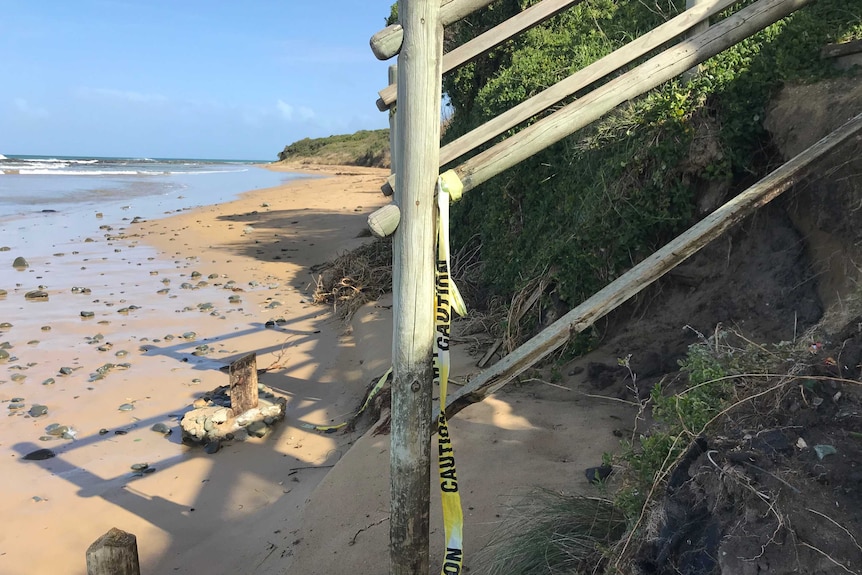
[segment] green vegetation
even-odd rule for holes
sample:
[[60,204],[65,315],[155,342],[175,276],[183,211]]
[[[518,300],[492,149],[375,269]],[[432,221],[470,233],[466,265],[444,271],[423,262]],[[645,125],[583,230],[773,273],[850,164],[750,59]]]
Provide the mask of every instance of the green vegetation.
[[363,130],[349,135],[335,135],[323,138],[306,138],[288,145],[278,155],[280,161],[299,163],[309,163],[335,165],[351,165],[377,167],[389,167],[390,158],[389,151],[389,129]]
[[[825,44],[861,34],[862,0],[820,0],[705,63],[698,78],[689,84],[674,80],[468,193],[452,212],[454,245],[464,244],[477,232],[481,238],[484,281],[493,294],[508,300],[532,279],[550,270],[555,292],[569,308],[575,306],[692,223],[697,217],[696,201],[700,191],[716,186],[728,193],[741,188],[770,169],[777,162],[762,124],[769,97],[786,81],[808,81],[832,73],[819,58],[819,50]],[[443,85],[455,110],[444,139],[458,137],[679,13],[686,2],[643,3],[635,1],[587,0],[446,77]],[[460,44],[515,14],[534,1],[502,0],[449,30],[448,39]]]

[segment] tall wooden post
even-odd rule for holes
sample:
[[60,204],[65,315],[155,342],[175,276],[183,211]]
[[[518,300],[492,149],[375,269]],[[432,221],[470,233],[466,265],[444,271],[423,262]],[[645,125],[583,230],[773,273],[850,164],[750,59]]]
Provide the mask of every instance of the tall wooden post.
[[434,188],[438,174],[441,94],[442,26],[440,18],[440,0],[398,0],[398,11],[404,38],[398,58],[398,112],[396,116],[396,167],[397,179],[395,202],[401,209],[401,222],[393,238],[393,283],[394,305],[392,405],[390,467],[390,572],[394,575],[427,575],[429,571],[430,438],[431,424],[435,220]]

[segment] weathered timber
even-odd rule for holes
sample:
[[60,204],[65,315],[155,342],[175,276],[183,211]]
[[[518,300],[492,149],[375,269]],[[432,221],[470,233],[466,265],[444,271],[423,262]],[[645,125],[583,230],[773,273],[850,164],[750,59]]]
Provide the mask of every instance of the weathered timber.
[[466,192],[502,172],[586,126],[620,104],[640,95],[702,62],[812,2],[812,0],[758,0],[695,37],[686,40],[587,94],[583,97],[468,160],[455,169]]
[[[386,60],[398,54],[403,40],[403,29],[401,24],[391,25],[376,33],[371,40],[371,50],[379,60]],[[439,17],[443,26],[447,26],[488,5],[495,0],[442,0],[439,12]]]
[[465,386],[461,388],[447,401],[446,413],[449,418],[468,405],[482,400],[499,389],[540,360],[567,342],[572,335],[582,331],[657,280],[734,225],[802,180],[818,160],[852,138],[862,138],[862,113],[861,113],[722,206],[698,223],[638,264],[497,363],[477,375]]
[[386,237],[394,233],[398,226],[401,217],[400,210],[396,204],[390,203],[378,209],[367,217],[367,225],[374,236],[380,238]]
[[231,410],[236,417],[258,406],[258,379],[255,353],[251,353],[235,361],[230,365],[229,378],[231,405]]
[[[389,122],[390,130],[389,134],[390,154],[390,172],[395,174],[396,156],[396,134],[397,130],[396,121],[397,108],[393,106],[389,110]],[[390,84],[397,83],[397,64],[393,64],[388,67],[388,80]]]
[[117,528],[112,528],[89,546],[86,552],[87,575],[140,575],[140,570],[137,545],[135,535],[123,531]]
[[441,151],[441,165],[444,165],[478,147],[519,124],[594,83],[669,41],[711,16],[734,4],[737,0],[706,0],[689,9],[611,53],[576,72],[572,75],[510,109],[443,147]]
[[[512,37],[533,27],[550,18],[582,0],[543,0],[484,33],[445,54],[442,63],[442,70],[444,74],[465,64],[506,41]],[[378,109],[385,110],[397,100],[397,87],[390,81],[390,85],[379,92],[380,99],[378,103]]]
[[390,452],[390,573],[394,575],[426,575],[429,571],[430,437],[431,418],[434,276],[435,199],[434,195],[439,163],[442,41],[443,35],[439,0],[399,0],[398,9],[403,31],[403,42],[398,60],[399,108],[396,119],[398,190],[394,200],[401,211],[401,220],[393,240],[393,367]]
[[822,48],[820,55],[822,59],[831,58],[835,58],[858,53],[862,53],[862,40],[856,40],[847,42],[827,45]]

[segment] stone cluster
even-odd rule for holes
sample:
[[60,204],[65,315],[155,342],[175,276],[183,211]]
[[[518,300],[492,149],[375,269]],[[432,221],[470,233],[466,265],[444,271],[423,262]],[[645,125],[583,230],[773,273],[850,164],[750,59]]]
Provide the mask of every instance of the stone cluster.
[[258,406],[240,414],[234,414],[230,402],[230,390],[228,386],[221,386],[203,396],[194,402],[194,409],[184,414],[181,424],[183,443],[205,445],[211,453],[219,449],[220,442],[229,440],[244,441],[250,436],[263,438],[276,423],[284,419],[287,403],[285,398],[277,398],[267,386],[258,384]]

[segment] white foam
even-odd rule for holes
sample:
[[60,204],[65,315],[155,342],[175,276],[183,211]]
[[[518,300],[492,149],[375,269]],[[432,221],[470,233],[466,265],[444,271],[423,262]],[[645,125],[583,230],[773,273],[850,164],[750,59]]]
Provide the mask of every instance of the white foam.
[[121,171],[89,170],[69,170],[47,169],[23,169],[19,170],[19,175],[81,175],[88,176],[111,175],[161,175],[158,173],[153,172],[131,171],[127,170]]
[[4,160],[8,159],[7,157],[1,154],[0,155],[0,160]]

